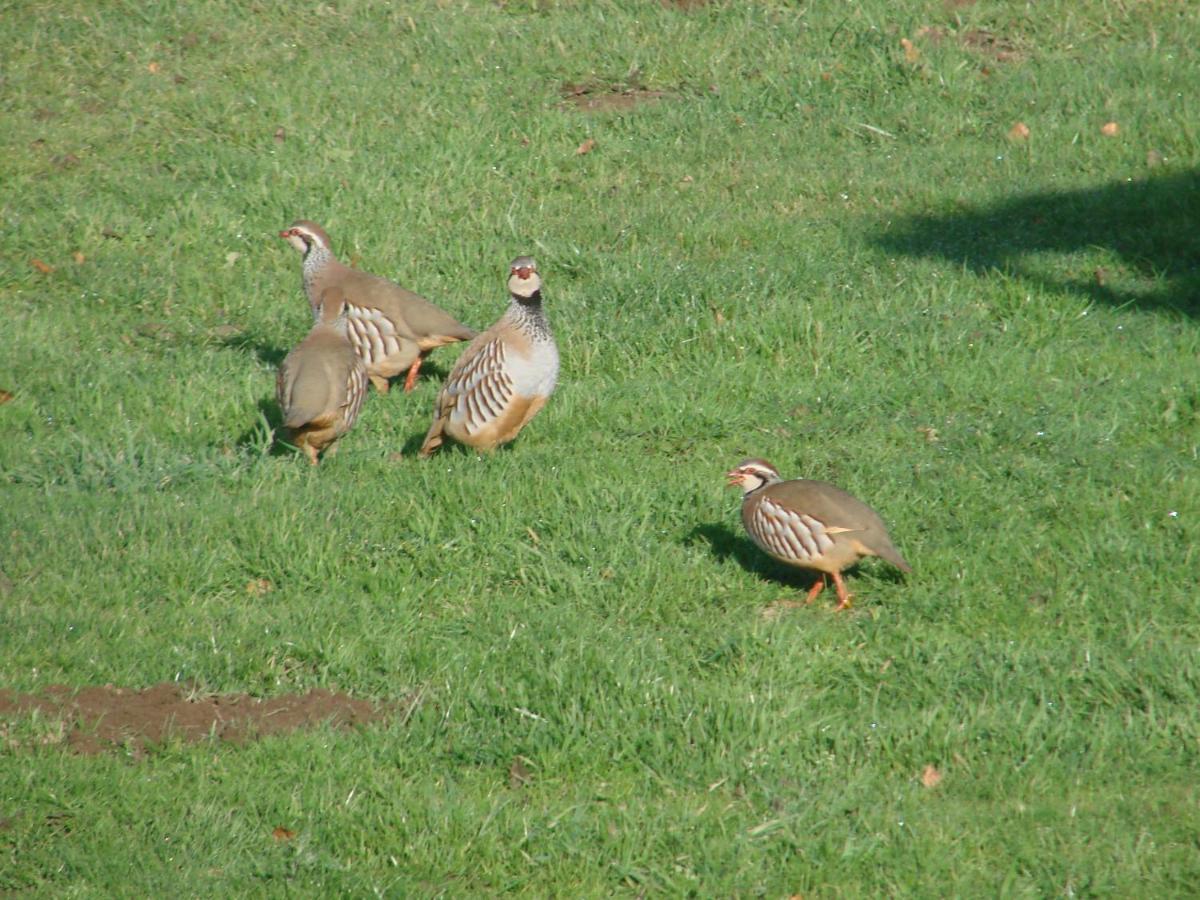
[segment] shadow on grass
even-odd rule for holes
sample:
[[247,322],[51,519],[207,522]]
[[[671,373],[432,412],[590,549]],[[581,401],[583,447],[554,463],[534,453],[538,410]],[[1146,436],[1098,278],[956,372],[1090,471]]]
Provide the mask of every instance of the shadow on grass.
[[[1009,272],[1053,290],[1069,290],[1106,304],[1152,310],[1169,310],[1200,317],[1200,171],[1189,171],[1077,190],[1049,191],[1023,195],[981,208],[967,208],[949,213],[916,215],[899,221],[873,240],[887,252],[944,259],[964,264],[979,274],[993,269]],[[1033,259],[1035,254],[1073,252],[1105,247],[1120,256],[1123,264],[1143,279],[1154,279],[1155,289],[1135,292],[1108,286],[1106,273],[1094,270],[1079,274],[1062,265],[1052,268]]]
[[[687,544],[703,541],[708,544],[714,557],[720,562],[731,558],[744,569],[768,580],[778,582],[789,588],[808,591],[820,576],[817,572],[786,565],[775,560],[759,549],[750,539],[720,523],[696,525],[687,536]],[[870,567],[869,580],[893,583],[903,583],[906,575],[886,563],[880,561]],[[858,563],[844,570],[846,574],[855,574],[860,568]]]
[[286,441],[286,430],[283,426],[282,412],[274,397],[264,397],[257,402],[258,419],[245,430],[238,438],[235,445],[240,450],[247,450],[272,456],[285,456],[294,454],[298,451]]
[[708,544],[714,558],[722,562],[731,558],[744,569],[770,581],[779,582],[790,588],[807,591],[817,579],[817,573],[785,565],[777,561],[758,549],[749,538],[735,532],[722,523],[699,524],[686,536],[689,544],[702,541]]
[[240,334],[222,340],[221,344],[226,348],[251,354],[264,363],[276,369],[286,357],[289,350],[272,345],[246,334]]

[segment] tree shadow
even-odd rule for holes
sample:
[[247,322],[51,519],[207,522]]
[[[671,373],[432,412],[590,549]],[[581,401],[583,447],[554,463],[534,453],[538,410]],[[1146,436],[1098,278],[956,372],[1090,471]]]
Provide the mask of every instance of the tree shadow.
[[[1030,193],[981,208],[965,208],[946,213],[914,215],[891,225],[873,237],[876,244],[889,253],[940,258],[964,264],[978,274],[994,270],[1010,273],[1051,290],[1071,291],[1102,303],[1200,316],[1200,171],[1190,171],[1117,182],[1093,188]],[[1100,249],[1112,251],[1143,286],[1131,286],[1129,278],[1091,267],[1080,273],[1077,260],[1048,260],[1039,254],[1070,254]]]

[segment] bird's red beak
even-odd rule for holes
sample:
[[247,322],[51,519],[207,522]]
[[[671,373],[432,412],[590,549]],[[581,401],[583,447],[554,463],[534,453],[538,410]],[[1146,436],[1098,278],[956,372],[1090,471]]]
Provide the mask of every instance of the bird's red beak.
[[294,235],[294,230],[290,229],[279,231],[279,237],[285,239],[289,238]]
[[533,271],[531,267],[519,267],[514,270],[515,273],[520,279],[525,280],[529,279]]
[[742,480],[742,476],[739,470],[735,469],[725,473],[726,481],[727,486],[739,486]]

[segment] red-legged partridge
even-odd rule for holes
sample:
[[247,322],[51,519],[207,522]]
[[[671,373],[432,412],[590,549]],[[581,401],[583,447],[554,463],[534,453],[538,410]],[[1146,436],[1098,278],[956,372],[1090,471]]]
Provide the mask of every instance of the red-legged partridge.
[[348,303],[350,339],[365,363],[370,381],[380,393],[387,393],[390,378],[407,371],[404,388],[407,393],[414,387],[422,360],[432,350],[443,345],[476,337],[476,331],[460,323],[447,313],[420,296],[386,279],[353,269],[341,263],[333,254],[329,237],[320,225],[300,219],[279,234],[303,255],[303,285],[315,315],[320,297],[327,288],[336,287],[344,292]]
[[283,414],[283,424],[290,430],[292,443],[302,450],[312,464],[317,465],[318,455],[352,427],[359,413],[366,391],[367,371],[350,340],[346,300],[339,288],[326,289],[317,309],[318,320],[304,340],[287,355],[278,372],[276,386],[277,398]]
[[541,282],[534,259],[520,256],[511,263],[508,287],[511,297],[507,311],[497,323],[473,340],[457,361],[436,400],[433,422],[419,453],[426,458],[448,437],[479,450],[491,450],[514,439],[524,426],[541,410],[555,387],[559,365],[558,351],[542,307]]
[[745,528],[755,543],[770,556],[789,565],[817,571],[821,576],[808,593],[807,602],[811,603],[824,587],[826,574],[833,577],[839,600],[836,609],[843,610],[852,604],[841,573],[864,556],[878,556],[905,572],[912,569],[893,544],[879,515],[871,508],[847,492],[827,482],[803,479],[783,481],[774,466],[762,459],[752,458],[744,461],[726,474],[729,486],[740,486],[743,491],[742,517]]

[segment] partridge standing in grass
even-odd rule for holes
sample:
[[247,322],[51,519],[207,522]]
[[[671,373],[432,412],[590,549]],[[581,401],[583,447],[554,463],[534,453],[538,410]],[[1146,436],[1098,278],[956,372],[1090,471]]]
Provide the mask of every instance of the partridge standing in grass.
[[298,220],[279,234],[303,255],[303,285],[315,315],[321,295],[327,288],[336,287],[344,292],[347,299],[351,341],[364,362],[371,382],[380,393],[387,393],[390,378],[407,371],[403,390],[410,392],[414,387],[422,360],[433,349],[445,344],[472,339],[477,333],[425,299],[386,279],[356,270],[344,265],[334,256],[328,235],[320,226],[310,221]]
[[512,440],[543,406],[555,387],[559,365],[558,351],[542,307],[541,282],[534,259],[520,256],[511,263],[508,287],[511,297],[508,310],[496,324],[473,340],[457,361],[436,401],[433,422],[419,453],[428,458],[448,437],[479,450],[491,450]]
[[347,305],[343,294],[338,288],[328,288],[324,293],[317,308],[318,320],[306,338],[286,356],[278,371],[276,388],[285,426],[290,430],[292,443],[303,451],[313,466],[318,463],[318,455],[352,427],[358,415],[366,392],[367,374],[365,367],[350,341]]
[[817,571],[821,575],[805,598],[810,604],[824,587],[826,574],[833,577],[839,600],[837,611],[851,606],[851,596],[846,589],[841,572],[865,556],[878,556],[907,573],[912,569],[892,543],[883,522],[874,510],[842,489],[828,483],[814,480],[782,480],[776,468],[763,459],[752,458],[744,461],[726,474],[729,486],[740,486],[744,492],[742,510],[743,524],[754,542],[771,557],[790,565]]

